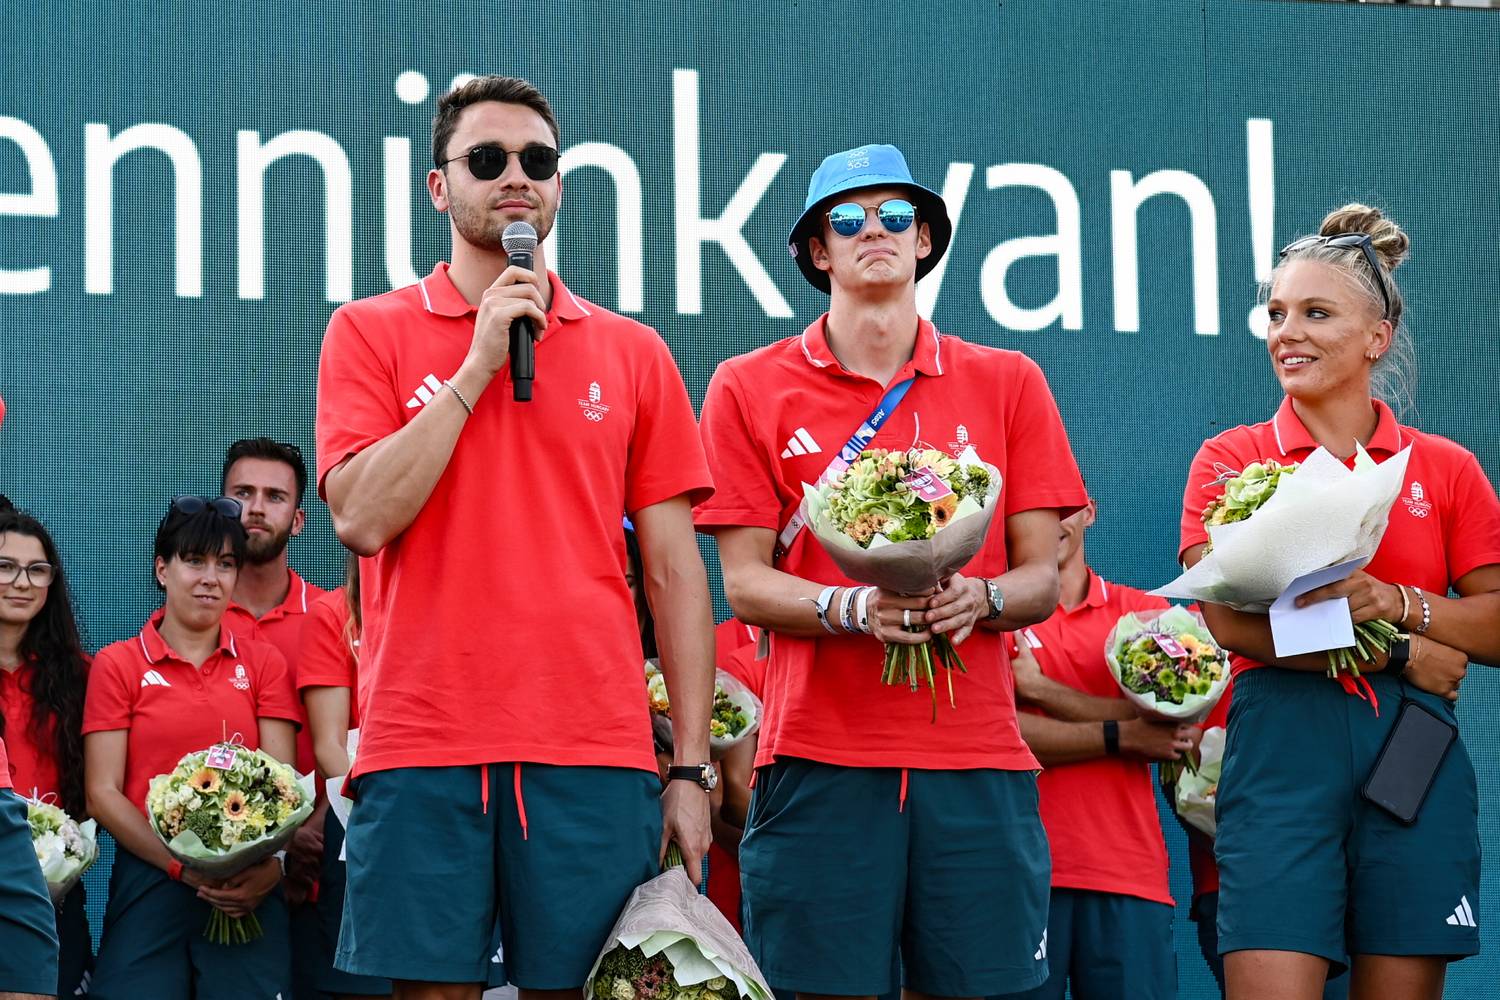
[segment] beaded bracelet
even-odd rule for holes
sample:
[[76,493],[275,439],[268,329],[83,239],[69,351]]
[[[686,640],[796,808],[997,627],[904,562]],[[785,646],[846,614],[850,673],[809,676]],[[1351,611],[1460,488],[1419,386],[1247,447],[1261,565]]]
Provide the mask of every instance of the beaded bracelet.
[[1430,606],[1421,588],[1414,586],[1411,588],[1420,603],[1422,611],[1422,622],[1413,630],[1416,634],[1421,635],[1426,633],[1430,625],[1431,617],[1431,611]]

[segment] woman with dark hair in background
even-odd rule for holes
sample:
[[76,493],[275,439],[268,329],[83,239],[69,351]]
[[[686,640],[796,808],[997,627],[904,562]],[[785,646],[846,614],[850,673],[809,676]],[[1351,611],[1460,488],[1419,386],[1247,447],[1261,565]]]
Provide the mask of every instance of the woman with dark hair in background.
[[[291,763],[299,709],[283,655],[267,642],[235,638],[222,623],[247,546],[237,500],[176,497],[156,533],[154,571],[165,602],[137,635],[100,650],[90,672],[84,715],[85,787],[90,813],[118,842],[104,929],[91,995],[102,1000],[179,1000],[290,995],[288,916],[280,890],[282,860],[273,856],[224,881],[211,880],[173,858],[146,820],[145,801],[151,777],[172,770],[183,756],[231,739]],[[244,944],[220,945],[203,936],[213,906],[233,918],[255,914],[265,936]]]
[[[1234,653],[1234,693],[1217,805],[1218,929],[1230,1000],[1317,1000],[1331,970],[1351,965],[1350,995],[1358,1000],[1428,1000],[1442,995],[1446,963],[1480,951],[1475,912],[1481,878],[1475,773],[1457,732],[1454,705],[1469,660],[1500,665],[1500,501],[1473,454],[1450,440],[1402,425],[1380,394],[1399,400],[1412,353],[1402,321],[1404,301],[1391,273],[1409,252],[1408,236],[1378,210],[1351,204],[1326,216],[1318,233],[1287,245],[1268,285],[1268,348],[1285,399],[1271,420],[1226,431],[1202,445],[1191,467],[1184,502],[1180,555],[1188,567],[1202,559],[1207,538],[1201,515],[1225,469],[1241,470],[1256,461],[1303,462],[1320,446],[1350,464],[1361,445],[1377,463],[1411,449],[1403,486],[1374,559],[1345,580],[1303,595],[1300,605],[1345,597],[1354,622],[1385,620],[1410,636],[1363,666],[1364,682],[1330,680],[1325,653],[1279,657],[1267,616],[1204,602],[1202,614],[1219,642]],[[1366,781],[1389,763],[1411,769],[1424,756],[1407,746],[1383,753],[1397,720],[1452,738],[1437,766],[1402,776],[1427,791],[1409,824],[1363,797]]]
[[[12,510],[0,512],[0,738],[6,739],[10,782],[22,797],[46,797],[81,823],[86,814],[81,726],[88,667],[58,549],[44,525],[26,514]],[[92,945],[85,909],[85,892],[82,880],[58,906],[56,916],[60,946],[57,994],[71,997],[92,965]]]

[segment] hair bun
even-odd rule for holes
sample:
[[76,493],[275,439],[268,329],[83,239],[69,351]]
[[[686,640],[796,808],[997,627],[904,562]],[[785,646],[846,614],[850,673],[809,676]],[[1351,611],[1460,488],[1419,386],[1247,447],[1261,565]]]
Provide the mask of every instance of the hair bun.
[[1350,203],[1330,212],[1321,223],[1319,234],[1326,237],[1362,232],[1370,236],[1375,250],[1387,272],[1392,271],[1406,259],[1410,250],[1410,239],[1397,223],[1386,217],[1380,209],[1358,203]]

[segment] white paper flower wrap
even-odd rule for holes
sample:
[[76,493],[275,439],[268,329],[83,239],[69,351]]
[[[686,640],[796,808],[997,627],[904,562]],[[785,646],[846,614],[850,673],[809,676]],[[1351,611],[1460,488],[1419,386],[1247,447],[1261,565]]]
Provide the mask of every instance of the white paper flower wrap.
[[1199,765],[1196,773],[1184,772],[1178,777],[1175,794],[1175,805],[1178,815],[1187,823],[1211,837],[1216,836],[1215,810],[1217,789],[1220,778],[1226,735],[1225,728],[1216,726],[1205,730],[1199,746]]
[[1352,470],[1321,446],[1289,476],[1282,477],[1275,493],[1247,520],[1209,527],[1211,552],[1153,595],[1226,605],[1244,611],[1265,612],[1295,579],[1308,573],[1359,558],[1368,560],[1378,548],[1387,524],[1390,509],[1402,489],[1411,446],[1378,464],[1360,447]]

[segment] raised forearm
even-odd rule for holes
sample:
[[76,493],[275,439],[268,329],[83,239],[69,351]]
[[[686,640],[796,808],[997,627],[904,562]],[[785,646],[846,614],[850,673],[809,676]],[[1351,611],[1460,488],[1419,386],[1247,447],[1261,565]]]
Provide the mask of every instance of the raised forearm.
[[[411,525],[428,500],[450,461],[456,442],[470,414],[453,391],[443,388],[405,426],[346,460],[326,475],[325,492],[337,537],[350,549],[363,556],[372,556]],[[466,366],[451,379],[467,401],[476,406],[490,379]]]

